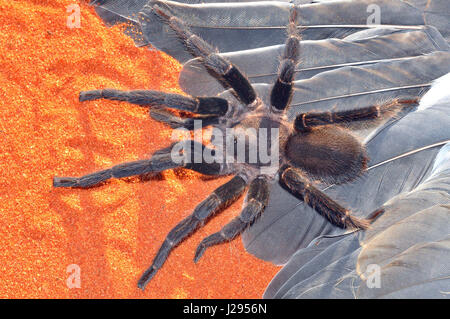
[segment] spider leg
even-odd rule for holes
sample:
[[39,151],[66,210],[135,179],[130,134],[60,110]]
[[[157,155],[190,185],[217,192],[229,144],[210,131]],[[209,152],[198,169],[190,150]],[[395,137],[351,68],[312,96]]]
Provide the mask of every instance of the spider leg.
[[153,11],[170,26],[178,36],[192,52],[196,56],[202,58],[205,65],[224,80],[236,93],[239,99],[245,104],[250,105],[255,102],[257,97],[254,89],[248,80],[238,69],[238,68],[222,57],[217,54],[218,53],[213,47],[200,37],[192,33],[183,21],[170,13],[170,9],[166,8],[162,2],[156,1],[153,6]]
[[369,106],[354,110],[341,111],[335,112],[312,112],[299,114],[295,119],[294,126],[295,130],[299,132],[304,132],[308,131],[313,127],[331,124],[347,123],[361,121],[374,120],[388,116],[392,116],[397,112],[402,109],[418,103],[419,99],[413,99],[397,99],[385,104]]
[[160,248],[150,267],[144,272],[138,283],[138,287],[144,290],[148,283],[162,266],[167,259],[170,253],[176,246],[197,229],[201,224],[218,211],[224,208],[236,200],[245,190],[247,183],[244,177],[237,175],[228,182],[218,188],[195,208],[194,212],[174,227],[169,233]]
[[314,186],[312,184],[302,173],[300,170],[289,166],[285,166],[280,171],[280,183],[289,191],[298,198],[299,198],[334,225],[343,228],[354,228],[365,229],[370,225],[370,220],[362,219],[352,216],[350,211],[340,205]]
[[193,117],[191,118],[183,118],[176,115],[166,109],[150,109],[150,115],[154,120],[168,124],[172,128],[176,129],[177,128],[185,128],[189,130],[194,130],[194,121],[198,120],[199,122],[201,119],[201,127],[206,127],[211,125],[220,124],[220,117],[216,116]]
[[68,187],[87,188],[98,184],[112,178],[120,178],[144,174],[151,172],[159,172],[163,170],[179,167],[180,165],[173,162],[170,157],[170,153],[165,154],[158,154],[151,157],[153,158],[146,160],[142,160],[124,163],[112,167],[108,169],[99,171],[80,177],[54,177],[53,182],[53,187]]
[[166,107],[199,114],[209,114],[219,116],[225,115],[228,111],[228,103],[225,99],[217,97],[192,97],[149,90],[142,90],[124,91],[112,89],[101,89],[103,90],[81,91],[79,97],[80,102],[101,99],[124,101],[134,104],[145,106]]
[[219,231],[203,239],[197,248],[193,262],[197,262],[202,256],[207,248],[216,245],[229,241],[233,239],[240,234],[259,217],[267,205],[269,197],[269,184],[266,176],[260,175],[250,183],[248,192],[245,201],[245,205],[240,215],[232,220],[231,222],[226,225]]
[[283,54],[279,69],[278,77],[272,89],[270,98],[271,104],[276,110],[281,111],[285,109],[289,104],[293,94],[295,68],[299,60],[300,42],[301,37],[297,29],[297,12],[294,6],[290,12],[289,24],[287,28],[288,32],[288,37],[285,44],[285,50]]
[[[54,177],[53,182],[53,187],[65,187],[88,188],[112,178],[120,178],[140,175],[152,172],[159,172],[170,169],[182,167],[196,171],[206,175],[225,175],[228,173],[225,166],[218,163],[197,163],[194,161],[195,157],[195,152],[201,151],[203,153],[206,147],[199,142],[188,140],[186,142],[190,143],[191,151],[191,160],[186,163],[178,163],[173,161],[172,156],[172,149],[175,144],[158,151],[149,159],[130,162],[120,164],[108,169],[99,171],[80,177]],[[201,147],[196,146],[197,143]]]

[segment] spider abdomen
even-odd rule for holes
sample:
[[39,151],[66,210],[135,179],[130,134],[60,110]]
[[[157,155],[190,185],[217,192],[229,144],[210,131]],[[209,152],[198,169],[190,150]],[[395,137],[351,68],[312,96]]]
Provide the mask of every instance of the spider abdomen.
[[285,147],[285,155],[289,164],[301,169],[311,177],[329,183],[342,183],[350,181],[362,174],[367,165],[368,158],[364,148],[360,141],[346,129],[335,126],[322,126],[314,128],[310,132],[295,133],[289,137]]

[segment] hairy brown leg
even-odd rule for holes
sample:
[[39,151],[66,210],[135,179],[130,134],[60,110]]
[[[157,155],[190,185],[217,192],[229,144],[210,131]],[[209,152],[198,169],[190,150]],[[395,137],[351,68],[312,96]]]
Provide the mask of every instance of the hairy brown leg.
[[234,90],[241,101],[247,105],[252,105],[257,99],[256,93],[252,86],[246,77],[240,72],[238,68],[222,57],[218,55],[218,53],[213,47],[200,37],[192,33],[183,21],[171,14],[170,9],[167,8],[164,3],[155,1],[153,8],[154,12],[169,25],[195,56],[202,58],[205,66],[207,67],[219,76]]
[[332,124],[348,123],[358,121],[362,121],[375,120],[381,118],[389,117],[394,115],[403,108],[418,104],[419,98],[414,98],[412,99],[397,99],[381,105],[376,105],[360,108],[361,109],[333,112],[332,111],[326,112],[312,112],[299,114],[296,118],[294,124],[295,131],[302,132],[308,131],[314,127]]
[[267,205],[269,197],[269,184],[266,176],[262,175],[256,178],[250,183],[248,192],[245,201],[245,205],[240,215],[232,220],[231,222],[226,225],[219,231],[203,239],[196,251],[194,261],[197,262],[202,256],[207,248],[219,244],[230,241],[240,234],[259,217]]
[[226,183],[218,188],[202,202],[197,206],[192,214],[187,217],[171,230],[164,241],[154,259],[150,267],[147,269],[139,280],[138,285],[139,288],[144,289],[148,283],[162,266],[167,259],[171,251],[181,242],[197,229],[201,224],[215,213],[229,205],[237,199],[245,190],[247,183],[246,178],[238,175]]
[[284,166],[280,172],[280,183],[290,191],[294,195],[299,198],[334,225],[343,228],[354,228],[365,229],[369,226],[370,221],[352,216],[350,210],[343,207],[325,194],[317,188],[304,176],[300,170],[289,166]]
[[125,91],[113,89],[102,89],[100,90],[84,91],[80,93],[79,99],[81,102],[102,99],[121,101],[144,106],[151,106],[178,109],[179,110],[186,111],[198,114],[207,114],[219,116],[225,115],[228,111],[228,101],[218,97],[192,97],[176,94],[164,93],[164,92],[148,90],[139,90]]
[[288,37],[285,44],[285,48],[280,65],[277,79],[272,89],[270,98],[271,104],[276,110],[281,111],[285,109],[289,104],[293,94],[295,68],[299,60],[300,48],[300,35],[297,29],[297,12],[294,6],[290,12],[289,24],[287,28],[288,33]]
[[65,187],[88,188],[96,185],[112,178],[120,178],[140,175],[153,172],[157,173],[165,170],[182,167],[196,171],[206,175],[215,175],[228,174],[225,167],[219,163],[195,163],[195,153],[199,152],[203,153],[206,147],[199,142],[188,140],[183,143],[190,143],[184,148],[191,147],[191,160],[185,163],[178,163],[173,161],[171,152],[174,144],[164,149],[158,151],[149,159],[119,164],[111,168],[79,177],[54,177],[53,182],[53,187]]

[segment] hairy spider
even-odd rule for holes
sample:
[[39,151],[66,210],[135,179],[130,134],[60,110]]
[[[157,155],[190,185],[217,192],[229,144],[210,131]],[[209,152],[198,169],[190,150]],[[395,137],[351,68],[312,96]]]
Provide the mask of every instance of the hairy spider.
[[[112,178],[119,178],[182,167],[213,176],[235,175],[230,181],[218,188],[195,208],[194,212],[183,220],[170,231],[149,268],[145,271],[137,284],[142,290],[163,265],[172,249],[192,233],[209,218],[232,203],[247,190],[242,213],[219,231],[203,239],[196,250],[194,261],[198,261],[208,247],[229,241],[239,235],[259,217],[268,203],[270,184],[277,182],[336,226],[343,228],[365,229],[378,211],[366,220],[352,216],[351,212],[333,200],[316,187],[312,180],[316,179],[329,183],[345,183],[361,175],[365,169],[368,159],[363,144],[343,125],[355,121],[369,121],[390,116],[397,110],[415,103],[417,100],[396,100],[381,105],[365,106],[356,110],[299,114],[294,121],[289,121],[285,114],[293,94],[295,67],[298,63],[300,47],[300,35],[298,29],[296,8],[291,8],[284,53],[281,58],[278,76],[268,97],[258,94],[243,74],[232,64],[220,56],[216,50],[202,39],[191,32],[185,24],[171,13],[161,2],[154,2],[153,11],[170,26],[193,54],[202,59],[203,64],[232,90],[234,97],[228,94],[216,97],[191,97],[146,90],[124,91],[109,89],[80,92],[80,101],[100,99],[118,100],[151,107],[150,113],[152,117],[175,128],[180,127],[193,130],[195,121],[202,121],[203,126],[211,126],[224,132],[229,128],[256,129],[278,129],[277,141],[266,134],[264,138],[269,145],[277,145],[279,167],[276,171],[262,170],[267,165],[259,161],[250,161],[247,153],[244,162],[198,162],[190,160],[199,152],[214,151],[205,145],[189,140],[192,153],[188,159],[182,162],[174,161],[172,151],[173,145],[156,152],[150,159],[120,164],[111,168],[80,177],[55,177],[53,183],[54,187],[72,187],[87,188]],[[250,149],[255,140],[246,141],[246,152]],[[180,110],[182,114],[171,111]]]

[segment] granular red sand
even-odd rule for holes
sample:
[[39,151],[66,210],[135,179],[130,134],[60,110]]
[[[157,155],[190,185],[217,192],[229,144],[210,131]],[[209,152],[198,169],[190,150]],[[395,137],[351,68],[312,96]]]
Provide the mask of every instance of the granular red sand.
[[[216,187],[229,178],[205,181],[198,175],[187,171],[163,173],[163,179],[141,182],[136,179],[111,181],[100,187],[87,190],[52,188],[52,176],[79,176],[123,162],[145,158],[158,149],[169,144],[170,129],[150,119],[146,109],[113,101],[78,102],[78,91],[106,87],[121,89],[147,89],[181,92],[176,82],[181,65],[162,53],[138,48],[117,28],[106,29],[91,7],[81,3],[81,29],[71,29],[66,26],[67,16],[66,7],[77,2],[73,0],[0,0],[0,143],[1,147],[0,238],[2,248],[0,252],[0,298],[259,298],[278,268],[246,253],[240,240],[210,249],[196,266],[192,261],[196,247],[202,238],[216,231],[240,211],[242,200],[222,213],[173,251],[168,261],[143,292],[136,287],[137,279],[149,264],[169,230],[186,215]],[[81,288],[67,288],[66,281],[68,277],[67,268],[72,263],[81,267]]]

